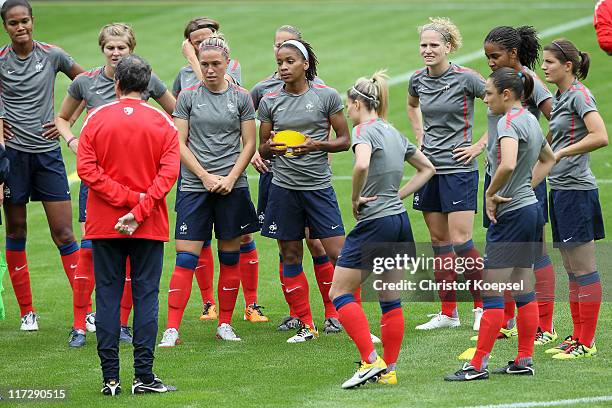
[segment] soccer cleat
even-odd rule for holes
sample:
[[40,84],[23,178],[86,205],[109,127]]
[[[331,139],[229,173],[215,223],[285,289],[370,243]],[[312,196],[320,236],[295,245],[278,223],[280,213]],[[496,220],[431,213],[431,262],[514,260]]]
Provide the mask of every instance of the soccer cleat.
[[353,376],[342,384],[342,389],[348,389],[360,386],[366,383],[369,379],[378,375],[386,370],[387,366],[386,364],[380,356],[378,356],[374,363],[367,363],[364,361],[358,362],[359,366],[357,370]]
[[199,319],[203,321],[213,320],[217,320],[218,316],[218,315],[216,311],[216,305],[211,303],[212,302],[208,301],[204,304],[203,309],[203,311]]
[[473,331],[479,331],[480,325],[480,324],[484,311],[481,307],[477,307],[473,309],[474,315]]
[[178,331],[174,328],[169,328],[164,331],[161,342],[158,345],[158,347],[165,348],[169,348],[174,347],[179,344],[181,344],[181,340],[180,340]]
[[518,336],[518,333],[517,326],[513,326],[513,327],[509,329],[502,327],[499,332],[497,339],[505,339],[513,337]]
[[576,342],[572,337],[571,335],[565,338],[564,341],[557,346],[546,350],[545,351],[546,354],[553,354],[564,353],[569,347],[573,346]]
[[461,369],[452,374],[450,374],[444,377],[444,381],[464,381],[483,380],[489,378],[489,373],[487,369],[479,370],[475,369],[469,362],[466,362]]
[[31,311],[26,314],[26,315],[22,316],[21,321],[21,325],[20,330],[25,331],[36,331],[39,329],[38,326],[38,315]]
[[264,315],[262,311],[263,307],[255,303],[254,303],[246,307],[244,314],[244,319],[254,323],[264,322],[268,322],[269,318]]
[[556,340],[557,340],[558,336],[556,332],[553,327],[552,332],[552,333],[546,331],[544,332],[538,330],[534,343],[534,345],[538,346],[548,344]]
[[319,337],[318,331],[316,329],[311,329],[309,325],[305,325],[300,328],[296,334],[287,340],[287,343],[297,343],[309,341]]
[[397,385],[397,377],[396,372],[395,370],[380,374],[376,382],[379,384],[392,385]]
[[116,396],[120,394],[121,392],[121,385],[119,380],[113,379],[108,380],[103,382],[103,387],[101,391],[103,395],[112,396]]
[[382,343],[381,339],[372,333],[370,333],[371,340],[373,344],[380,344]]
[[73,329],[70,334],[69,339],[69,344],[68,342],[69,347],[73,348],[77,348],[81,347],[85,345],[86,339],[85,331],[77,329]]
[[162,380],[155,376],[153,381],[149,383],[145,383],[138,378],[134,378],[132,385],[132,394],[158,393],[163,393],[167,392],[176,391],[177,389],[176,387],[169,385],[163,383]]
[[95,312],[90,312],[85,316],[86,330],[91,333],[92,333],[96,332],[95,319]]
[[436,314],[428,314],[427,316],[432,318],[429,322],[416,326],[416,330],[430,330],[449,327],[452,328],[460,326],[459,318],[455,318],[447,316],[440,312]]
[[231,325],[230,325],[226,323],[223,323],[217,327],[216,337],[219,339],[229,341],[241,341],[241,338],[238,337],[234,331],[234,330]]
[[120,331],[119,341],[122,342],[128,343],[132,343],[133,339],[132,333],[131,332],[131,328],[128,326],[121,326]]
[[278,325],[277,330],[280,331],[288,331],[296,329],[299,329],[302,325],[302,323],[299,318],[290,316],[286,316],[288,317],[284,317],[280,324]]
[[513,361],[509,361],[505,367],[499,368],[492,371],[493,374],[503,374],[518,375],[522,375],[535,376],[535,370],[531,364],[524,366],[517,364]]
[[587,357],[593,357],[597,355],[597,350],[595,344],[590,348],[578,342],[575,343],[575,344],[569,347],[566,351],[562,353],[558,353],[553,355],[553,359],[564,360],[577,359]]
[[332,334],[339,333],[343,331],[343,327],[342,325],[337,318],[333,317],[324,320],[324,333],[327,334]]

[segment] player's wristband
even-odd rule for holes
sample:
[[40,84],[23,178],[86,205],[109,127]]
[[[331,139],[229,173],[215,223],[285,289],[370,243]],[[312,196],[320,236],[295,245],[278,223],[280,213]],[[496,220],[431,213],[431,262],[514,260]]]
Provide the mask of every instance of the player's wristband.
[[66,141],[67,146],[70,147],[70,144],[74,141],[79,139],[75,137],[73,137],[71,138],[70,139]]

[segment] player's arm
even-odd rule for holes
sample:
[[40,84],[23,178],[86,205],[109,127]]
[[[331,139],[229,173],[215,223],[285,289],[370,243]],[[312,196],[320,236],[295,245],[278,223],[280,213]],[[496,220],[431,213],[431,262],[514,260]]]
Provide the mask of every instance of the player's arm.
[[599,112],[595,111],[591,111],[586,114],[583,119],[588,132],[588,134],[581,140],[559,150],[555,154],[556,163],[564,157],[577,155],[591,152],[600,148],[607,146],[609,142],[605,124]]
[[421,149],[423,138],[424,130],[423,132],[422,116],[420,108],[420,103],[419,98],[408,94],[407,101],[407,115],[413,132],[415,136],[416,140],[417,149]]
[[161,106],[164,111],[170,115],[174,112],[176,105],[176,99],[171,93],[169,90],[166,90],[159,98],[155,98],[156,102]]
[[511,137],[503,137],[499,139],[501,154],[501,160],[492,178],[490,186],[485,192],[486,206],[486,211],[489,218],[493,223],[497,223],[496,216],[496,208],[498,204],[511,201],[511,198],[501,197],[496,194],[509,180],[516,166],[518,154],[518,140]]
[[409,181],[399,190],[400,199],[403,200],[417,191],[424,185],[426,184],[429,179],[435,175],[436,171],[434,166],[431,162],[420,150],[417,150],[406,160],[416,171]]
[[260,122],[259,133],[259,146],[258,150],[261,157],[266,160],[270,160],[274,155],[283,155],[287,152],[287,148],[286,144],[273,142],[272,139],[274,135],[273,128],[273,124],[270,122]]
[[183,56],[187,59],[188,63],[192,69],[199,81],[203,81],[203,74],[202,74],[200,62],[197,56],[197,52],[189,40],[190,39],[185,39],[182,44],[182,50]]
[[73,133],[71,129],[72,124],[74,123],[84,108],[84,101],[79,101],[68,94],[64,99],[61,106],[60,111],[55,119],[55,125],[60,134],[67,144],[70,149],[77,155],[79,141]]
[[211,174],[206,171],[188,147],[187,145],[187,141],[189,130],[189,123],[187,120],[176,117],[174,119],[174,123],[178,131],[178,137],[180,153],[180,160],[187,168],[190,171],[195,175],[203,182],[204,186],[207,190],[211,190],[220,178]]
[[533,189],[542,182],[550,172],[555,164],[555,157],[553,152],[549,144],[545,143],[542,148],[540,152],[538,157],[538,161],[534,167],[532,171],[532,180],[531,185]]
[[487,147],[488,135],[488,131],[486,131],[477,142],[472,145],[465,147],[457,148],[453,150],[453,157],[455,161],[463,162],[467,165],[474,159],[480,155]]
[[368,174],[372,150],[370,144],[360,143],[354,146],[355,160],[352,176],[352,196],[351,196],[353,215],[357,219],[359,215],[359,207],[366,203],[377,199],[377,196],[371,197],[362,197],[361,193],[366,182]]
[[303,144],[293,147],[293,154],[297,156],[304,155],[316,151],[322,151],[330,153],[345,151],[350,148],[350,139],[348,125],[342,109],[329,117],[331,125],[336,135],[335,139],[329,139],[322,141],[315,140],[308,137]]

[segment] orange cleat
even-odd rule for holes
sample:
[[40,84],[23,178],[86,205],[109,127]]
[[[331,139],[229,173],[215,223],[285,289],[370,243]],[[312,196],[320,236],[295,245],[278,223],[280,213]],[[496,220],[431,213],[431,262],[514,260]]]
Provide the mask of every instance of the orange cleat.
[[216,305],[211,303],[210,301],[207,301],[204,305],[203,311],[201,317],[200,315],[200,320],[204,321],[213,320],[217,320],[218,316],[217,312],[216,311]]
[[268,322],[269,318],[264,315],[262,311],[263,307],[254,303],[246,307],[244,314],[244,319],[254,323]]

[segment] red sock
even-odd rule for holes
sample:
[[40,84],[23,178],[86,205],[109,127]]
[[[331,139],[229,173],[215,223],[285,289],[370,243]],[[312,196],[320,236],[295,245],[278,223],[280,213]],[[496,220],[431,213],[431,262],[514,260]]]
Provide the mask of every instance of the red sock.
[[195,269],[195,274],[201,294],[203,304],[209,302],[214,305],[215,301],[213,291],[214,264],[214,260],[212,252],[212,248],[210,244],[203,246],[199,256],[198,263]]
[[81,247],[79,255],[78,268],[77,266],[73,287],[73,313],[74,319],[73,324],[73,328],[82,330],[86,329],[85,317],[91,304],[92,293],[95,285],[95,280],[93,268],[92,250],[91,247]]
[[168,320],[166,328],[172,328],[179,330],[184,312],[191,294],[192,284],[194,271],[192,269],[186,268],[176,265],[171,277],[168,294]]
[[120,306],[120,322],[121,326],[129,326],[129,317],[132,309],[133,303],[132,295],[131,274],[130,275],[131,269],[130,260],[128,256],[126,263],[126,276],[124,288]]
[[338,314],[329,296],[329,292],[332,283],[334,271],[334,267],[327,256],[327,255],[317,257],[313,257],[313,264],[318,287],[324,304],[325,314],[325,318],[327,319],[332,317],[337,318]]
[[475,288],[474,281],[479,283],[482,279],[482,267],[483,259],[479,251],[475,248],[471,239],[463,244],[454,246],[454,250],[457,256],[457,257],[463,258],[463,265],[467,266],[465,267],[464,277],[467,282],[471,281],[470,289],[473,299],[474,308],[483,308],[483,304],[480,290]]
[[339,320],[343,326],[344,329],[354,342],[359,350],[361,356],[361,360],[367,362],[371,362],[375,349],[371,339],[368,321],[362,308],[355,301],[351,301],[342,305],[338,308]]
[[249,242],[249,243],[241,245],[240,252],[240,280],[241,282],[246,305],[251,305],[257,302],[258,276],[258,253],[254,241]]
[[592,347],[596,331],[602,296],[602,288],[598,272],[594,272],[589,274],[577,277],[579,287],[578,289],[580,305],[580,313],[581,329],[579,337],[580,342],[588,347]]
[[356,303],[361,306],[362,306],[361,293],[361,287],[360,287],[353,293]]
[[297,315],[293,309],[290,301],[288,293],[285,290],[285,286],[283,272],[283,264],[282,260],[280,261],[279,262],[279,277],[281,285],[281,289],[283,293],[286,302],[289,308],[289,315],[293,317],[297,317]]
[[404,332],[404,319],[402,309],[400,307],[383,314],[381,318],[381,334],[384,351],[384,360],[388,366],[396,364],[403,340]]
[[[20,310],[21,316],[34,311],[32,304],[32,293],[30,283],[30,279],[25,249],[15,250],[6,249],[6,260],[10,278]],[[7,236],[7,248],[9,245],[9,239]],[[23,240],[23,245],[25,248],[25,240]],[[22,241],[20,240],[11,240],[12,241]]]
[[525,304],[519,304],[518,308],[517,317],[518,343],[518,353],[515,359],[516,363],[524,366],[530,363],[533,355],[534,345],[534,339],[537,332],[539,321],[538,303],[535,300],[535,294],[532,295],[533,300]]
[[570,273],[569,288],[569,302],[573,325],[573,330],[572,337],[574,340],[578,339],[581,333],[581,315],[580,310],[581,304],[579,301],[578,293],[579,294],[578,284],[574,275]]
[[225,323],[231,324],[232,315],[234,310],[238,292],[240,285],[240,253],[237,251],[233,252],[225,251],[219,251],[219,257],[220,271],[218,283],[219,315],[218,325]]
[[309,287],[307,279],[303,271],[301,264],[297,264],[293,265],[284,265],[285,271],[284,281],[285,287],[285,292],[290,305],[298,318],[305,324],[313,328],[315,327],[309,302]]
[[[455,255],[452,251],[452,247],[448,246],[449,247],[434,247],[436,251],[444,251],[434,255],[434,264],[435,268],[434,273],[435,279],[437,283],[444,282],[452,282],[456,281],[456,274],[454,271],[454,259]],[[441,302],[441,308],[442,314],[451,317],[457,317],[456,291],[442,289],[438,291]]]
[[555,274],[553,266],[550,261],[550,259],[547,254],[541,262],[536,263],[535,274],[536,281],[535,286],[535,290],[537,298],[539,315],[539,326],[542,331],[552,333],[553,327],[554,302],[555,280]]
[[481,321],[477,343],[477,349],[474,356],[471,361],[471,365],[475,367],[477,370],[481,370],[486,367],[490,353],[494,345],[499,331],[503,324],[504,314],[502,307],[503,302],[503,298],[500,297],[495,299],[495,308],[485,308]]
[[64,271],[69,281],[71,288],[73,288],[74,282],[74,277],[76,270],[78,266],[79,258],[79,247],[77,243],[73,241],[73,243],[60,247],[59,248],[61,255],[61,259]]
[[516,304],[514,300],[510,291],[505,291],[504,296],[504,306],[503,327],[508,329],[508,322],[512,319],[514,319],[515,315]]

